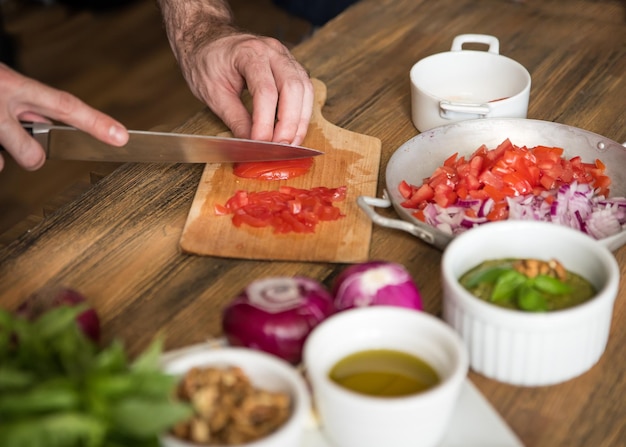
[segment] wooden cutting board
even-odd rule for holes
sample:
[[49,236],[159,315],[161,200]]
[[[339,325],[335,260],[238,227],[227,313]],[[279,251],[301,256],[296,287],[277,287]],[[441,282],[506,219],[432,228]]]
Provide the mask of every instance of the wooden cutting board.
[[[371,240],[372,222],[358,206],[356,201],[359,195],[376,196],[381,152],[381,141],[377,138],[345,130],[326,121],[321,112],[327,96],[326,85],[314,78],[315,102],[311,122],[303,146],[317,149],[325,153],[315,158],[313,168],[305,175],[287,180],[271,181],[243,179],[233,175],[232,164],[206,164],[180,240],[181,249],[186,253],[200,255],[249,259],[303,261],[318,261],[344,263],[367,261]],[[336,203],[345,216],[339,220],[319,223],[314,233],[302,234],[274,234],[272,228],[254,228],[244,225],[238,228],[232,224],[232,216],[218,216],[214,211],[215,204],[224,204],[237,190],[256,191],[276,190],[281,184],[306,189],[321,186],[332,188],[347,186],[347,196],[345,201]]]

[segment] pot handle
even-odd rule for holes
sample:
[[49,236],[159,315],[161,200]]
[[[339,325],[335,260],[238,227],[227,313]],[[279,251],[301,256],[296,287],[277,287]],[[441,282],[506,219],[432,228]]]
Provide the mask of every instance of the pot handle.
[[443,100],[439,102],[440,110],[440,116],[444,118],[448,118],[448,114],[452,112],[477,115],[482,118],[484,118],[490,113],[491,109],[488,104],[479,104],[459,103],[447,100]]
[[368,216],[375,224],[389,228],[402,230],[411,234],[432,245],[435,243],[435,235],[409,222],[397,219],[386,218],[378,214],[373,207],[388,208],[391,206],[391,201],[387,198],[385,193],[383,198],[376,198],[365,196],[359,196],[357,199],[357,204]]
[[455,37],[451,47],[451,51],[458,51],[462,50],[462,46],[466,43],[480,43],[485,44],[489,47],[487,51],[494,54],[499,54],[499,40],[495,36],[479,34],[463,34]]

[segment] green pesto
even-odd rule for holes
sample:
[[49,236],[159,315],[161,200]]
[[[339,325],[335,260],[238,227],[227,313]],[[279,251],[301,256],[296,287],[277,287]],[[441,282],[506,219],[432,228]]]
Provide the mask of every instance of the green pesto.
[[483,300],[502,307],[526,311],[539,312],[559,310],[564,309],[578,305],[592,298],[596,293],[594,286],[583,277],[568,270],[565,280],[561,281],[551,276],[541,275],[531,278],[515,270],[513,265],[518,259],[497,259],[483,262],[462,275],[459,280],[461,284],[474,295]]

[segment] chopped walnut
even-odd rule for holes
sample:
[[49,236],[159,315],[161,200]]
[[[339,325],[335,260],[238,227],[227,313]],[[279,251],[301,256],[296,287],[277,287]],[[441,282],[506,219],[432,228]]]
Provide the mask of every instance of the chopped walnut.
[[536,259],[523,259],[515,262],[513,266],[516,270],[530,278],[533,278],[539,275],[547,275],[558,279],[562,281],[566,280],[567,275],[566,270],[560,262],[554,259],[548,261],[544,261]]
[[278,429],[288,418],[291,412],[291,399],[288,393],[256,389],[242,370],[237,367],[209,368],[193,368],[183,377],[178,388],[178,397],[182,400],[190,402],[196,415],[190,420],[179,424],[173,428],[172,433],[176,437],[202,445],[238,445],[259,439]]

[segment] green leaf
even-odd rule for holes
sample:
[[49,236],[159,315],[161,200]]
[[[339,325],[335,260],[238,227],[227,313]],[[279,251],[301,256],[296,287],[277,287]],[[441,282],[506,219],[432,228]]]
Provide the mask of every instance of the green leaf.
[[25,371],[6,365],[2,365],[0,368],[0,392],[5,392],[10,390],[21,389],[30,386],[35,382],[35,377],[32,373]]
[[11,333],[13,325],[14,318],[12,314],[8,311],[0,307],[0,333]]
[[144,372],[134,375],[136,379],[135,393],[140,396],[152,398],[160,398],[164,400],[169,400],[174,393],[179,380],[179,378],[175,376],[163,373],[159,371],[155,371],[151,372]]
[[520,309],[527,311],[538,312],[547,311],[547,303],[544,297],[535,289],[529,285],[525,285],[520,289],[517,302]]
[[525,275],[513,269],[509,269],[498,276],[491,298],[492,301],[512,301],[517,294],[518,288],[525,284],[528,279]]
[[179,422],[192,416],[192,409],[187,405],[170,401],[157,401],[150,399],[139,399],[134,397],[130,397],[116,404],[113,409],[112,418],[114,429],[131,436],[139,438],[144,438],[160,434],[168,430],[178,422]]
[[89,340],[75,324],[57,335],[54,339],[50,340],[50,347],[56,355],[59,365],[65,373],[71,376],[80,376],[85,374],[94,368],[96,351],[97,347],[90,339]]
[[466,276],[463,280],[463,282],[466,288],[473,288],[477,286],[481,283],[495,283],[499,276],[504,273],[512,269],[508,267],[494,266],[496,267],[492,267],[480,268],[472,272]]
[[30,419],[22,419],[18,421],[0,424],[0,445],[15,447],[98,447],[102,445],[106,430],[106,426],[102,423],[87,415],[76,413],[58,413]]
[[60,380],[56,380],[53,384],[44,383],[34,388],[17,392],[3,393],[0,397],[0,420],[13,418],[30,414],[57,411],[64,411],[78,409],[80,402],[80,397],[77,391],[66,380],[64,384]]
[[76,327],[76,317],[88,308],[87,304],[81,304],[83,305],[71,306],[60,306],[52,309],[46,312],[35,321],[33,326],[33,330],[38,333],[41,338],[47,339],[55,336],[61,332],[66,330],[71,327]]
[[137,372],[158,370],[159,366],[159,362],[162,352],[163,340],[158,336],[150,345],[147,349],[140,354],[131,365],[131,369]]
[[98,354],[94,362],[95,364],[95,369],[101,372],[108,372],[112,373],[126,371],[128,363],[124,347],[122,342],[118,340],[114,340],[106,349],[102,349]]
[[540,291],[553,295],[559,295],[568,294],[572,292],[572,287],[556,278],[546,275],[539,275],[533,279],[533,283],[534,287]]
[[159,362],[163,344],[161,339],[156,339],[134,362],[130,363],[122,343],[117,340],[103,350],[90,341],[78,328],[74,318],[81,311],[81,307],[59,307],[46,312],[34,322],[21,318],[10,319],[7,315],[0,316],[1,321],[11,321],[10,338],[0,338],[0,446],[21,447],[113,447],[117,446],[158,447],[158,436],[178,422],[191,416],[192,412],[188,405],[172,401],[177,379],[161,371]]

